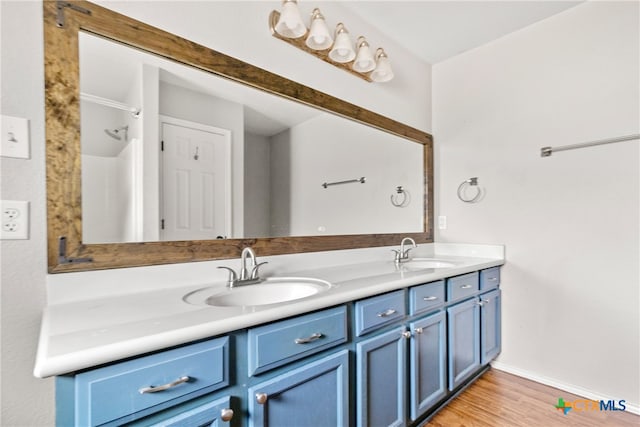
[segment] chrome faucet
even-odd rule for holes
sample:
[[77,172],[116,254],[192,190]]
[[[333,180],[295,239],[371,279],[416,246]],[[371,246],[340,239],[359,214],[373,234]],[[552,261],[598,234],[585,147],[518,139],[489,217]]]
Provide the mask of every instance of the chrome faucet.
[[[401,263],[409,260],[409,251],[412,249],[418,247],[413,239],[409,237],[405,237],[401,242],[400,248],[399,250],[393,249],[392,250],[395,254],[394,260],[397,265]],[[411,242],[412,247],[405,249],[405,242]]]
[[[258,276],[259,267],[268,263],[266,262],[257,263],[255,252],[250,247],[246,247],[242,249],[241,258],[241,267],[239,275],[231,268],[224,266],[219,266],[218,268],[229,270],[229,276],[227,282],[227,286],[231,288],[237,286],[261,283],[263,280]],[[249,258],[251,262],[251,271],[247,266],[247,258]]]

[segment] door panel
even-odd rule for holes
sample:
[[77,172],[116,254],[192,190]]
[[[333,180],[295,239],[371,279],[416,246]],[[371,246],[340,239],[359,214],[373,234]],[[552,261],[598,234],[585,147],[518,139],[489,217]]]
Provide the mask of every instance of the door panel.
[[401,335],[405,330],[404,325],[357,344],[356,354],[357,386],[357,427],[384,426],[405,426],[406,370],[406,339]]
[[228,161],[230,149],[230,131],[176,120],[169,118],[170,122],[162,122],[162,138],[163,142],[162,161],[162,216],[164,228],[161,232],[161,240],[183,240],[214,239],[219,236],[230,236],[230,173]]
[[478,298],[474,298],[467,301],[455,305],[447,309],[448,323],[447,327],[449,351],[449,389],[453,390],[461,384],[480,366],[480,323]]
[[411,323],[410,327],[413,334],[410,349],[411,415],[412,420],[416,420],[421,415],[444,397],[447,391],[446,378],[446,337],[445,333],[446,323],[446,314],[442,311]]

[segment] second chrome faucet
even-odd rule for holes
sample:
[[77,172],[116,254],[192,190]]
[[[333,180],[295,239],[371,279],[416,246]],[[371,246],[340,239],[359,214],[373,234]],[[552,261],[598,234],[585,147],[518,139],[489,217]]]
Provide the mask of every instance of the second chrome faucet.
[[[259,276],[259,267],[268,263],[266,262],[257,263],[255,252],[249,247],[245,247],[242,251],[241,256],[241,267],[238,275],[231,267],[221,266],[217,268],[225,269],[229,271],[229,276],[227,282],[227,287],[232,287],[259,283],[263,280]],[[247,257],[251,261],[251,266],[247,267]]]

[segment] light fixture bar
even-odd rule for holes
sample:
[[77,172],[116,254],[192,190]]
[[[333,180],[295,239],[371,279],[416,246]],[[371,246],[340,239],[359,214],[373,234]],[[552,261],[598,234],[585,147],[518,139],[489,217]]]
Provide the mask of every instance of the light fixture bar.
[[288,38],[283,36],[276,32],[275,28],[280,16],[280,12],[274,10],[270,13],[269,20],[269,25],[271,32],[274,37],[286,42],[302,50],[319,58],[324,61],[344,70],[368,82],[374,82],[369,76],[370,73],[362,73],[352,70],[352,62],[342,63],[335,62],[329,58],[330,47],[324,50],[314,50],[306,46],[305,41],[305,37],[295,38]]

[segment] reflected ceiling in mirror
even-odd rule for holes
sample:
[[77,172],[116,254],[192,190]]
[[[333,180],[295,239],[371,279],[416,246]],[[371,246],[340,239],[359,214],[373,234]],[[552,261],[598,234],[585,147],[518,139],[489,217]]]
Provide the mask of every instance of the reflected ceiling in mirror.
[[423,146],[383,131],[295,102],[84,32],[79,33],[81,113],[83,241],[87,243],[113,243],[147,241],[166,241],[422,232],[424,225],[424,181]]

